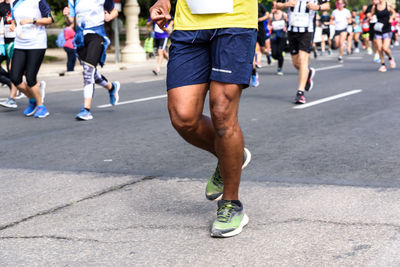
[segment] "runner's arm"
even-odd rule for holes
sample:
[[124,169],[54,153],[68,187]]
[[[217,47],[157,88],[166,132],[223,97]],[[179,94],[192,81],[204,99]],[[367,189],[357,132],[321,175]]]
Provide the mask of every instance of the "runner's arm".
[[309,10],[320,11],[326,11],[330,9],[330,7],[329,2],[322,1],[318,1],[319,3],[320,4],[315,4],[311,2],[307,3],[307,8],[311,9]]
[[291,7],[294,7],[296,5],[297,1],[298,0],[290,0],[286,2],[277,2],[276,6],[278,10],[279,9],[283,9]]
[[118,17],[118,11],[116,7],[115,7],[109,12],[110,11],[105,11],[105,15],[104,18],[105,22],[107,22],[111,21],[117,17]]
[[162,30],[166,24],[171,18],[170,13],[171,7],[170,0],[158,0],[150,9],[150,16],[153,22],[154,21]]

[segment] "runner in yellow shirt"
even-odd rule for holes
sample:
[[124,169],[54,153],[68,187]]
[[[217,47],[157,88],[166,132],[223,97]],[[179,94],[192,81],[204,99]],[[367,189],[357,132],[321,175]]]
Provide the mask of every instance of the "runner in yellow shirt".
[[[215,155],[218,160],[217,168],[210,178],[206,188],[206,197],[210,200],[222,199],[218,201],[217,218],[213,224],[211,231],[211,236],[218,237],[229,237],[239,234],[248,221],[238,194],[242,168],[248,165],[252,155],[244,146],[244,140],[238,121],[238,108],[242,90],[249,85],[252,69],[257,33],[258,15],[257,0],[178,0],[176,10],[174,31],[171,37],[170,58],[167,69],[168,108],[172,124],[179,134],[188,142]],[[151,19],[163,29],[166,23],[170,18],[170,0],[158,0],[150,10]],[[204,101],[209,90],[211,118],[203,114]]]

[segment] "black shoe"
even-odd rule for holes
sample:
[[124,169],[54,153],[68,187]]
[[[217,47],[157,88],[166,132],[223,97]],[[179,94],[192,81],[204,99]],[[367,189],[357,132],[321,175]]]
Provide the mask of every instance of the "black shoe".
[[313,79],[316,72],[317,71],[313,68],[310,68],[309,71],[308,78],[305,86],[305,90],[307,91],[311,91],[313,87]]
[[306,103],[306,99],[303,92],[301,91],[297,91],[297,93],[295,99],[295,104],[304,104]]

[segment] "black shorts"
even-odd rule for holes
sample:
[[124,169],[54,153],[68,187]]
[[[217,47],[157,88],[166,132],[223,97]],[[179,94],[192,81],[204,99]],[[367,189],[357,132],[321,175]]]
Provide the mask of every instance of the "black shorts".
[[168,42],[168,38],[169,40],[168,36],[167,38],[164,38],[154,39],[155,43],[154,46],[158,49],[166,50]]
[[259,27],[257,35],[257,43],[262,47],[266,46],[265,45],[266,39],[266,34],[265,29],[263,24],[261,28],[260,24]]
[[289,51],[291,55],[295,55],[298,54],[300,50],[309,53],[312,49],[312,43],[314,34],[311,32],[305,32],[301,33],[297,32],[290,32],[288,33],[289,47]]
[[335,35],[333,36],[337,36],[344,32],[348,33],[347,32],[347,29],[342,29],[344,30],[335,30]]
[[375,23],[370,23],[370,24],[369,30],[370,40],[373,40],[375,35],[375,32],[374,27]]
[[330,37],[330,29],[328,28],[324,29],[322,29],[322,35],[327,35],[329,39]]
[[77,51],[80,60],[89,64],[95,67],[99,64],[104,48],[104,39],[100,35],[92,33],[91,33],[84,35],[84,47],[79,48]]

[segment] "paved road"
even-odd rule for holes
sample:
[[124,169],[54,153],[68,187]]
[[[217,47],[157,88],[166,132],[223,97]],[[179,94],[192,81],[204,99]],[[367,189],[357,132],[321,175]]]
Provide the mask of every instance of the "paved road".
[[[181,140],[169,124],[163,77],[153,78],[150,67],[105,74],[108,78],[121,80],[121,105],[114,108],[107,107],[107,94],[101,87],[96,91],[93,121],[81,122],[73,120],[82,103],[81,76],[47,78],[48,88],[46,102],[52,116],[43,120],[22,117],[25,101],[19,101],[20,109],[16,111],[0,110],[0,203],[0,263],[7,266],[20,265],[181,265],[298,265],[302,266],[351,265],[398,266],[400,262],[400,171],[398,161],[400,122],[395,115],[399,113],[399,68],[380,74],[369,55],[361,54],[347,57],[344,64],[338,64],[334,56],[313,60],[312,64],[317,70],[314,89],[306,96],[310,105],[297,109],[292,103],[296,91],[297,75],[289,59],[285,62],[283,78],[275,75],[275,65],[260,69],[261,87],[245,89],[240,108],[240,123],[243,129],[247,147],[252,151],[253,161],[243,173],[242,198],[250,218],[250,224],[240,236],[227,240],[209,239],[209,228],[215,215],[215,203],[205,202],[203,194],[206,179],[215,167],[216,160],[205,152],[195,149]],[[400,49],[393,53],[400,59]],[[5,90],[1,90],[0,97],[5,97]]]

